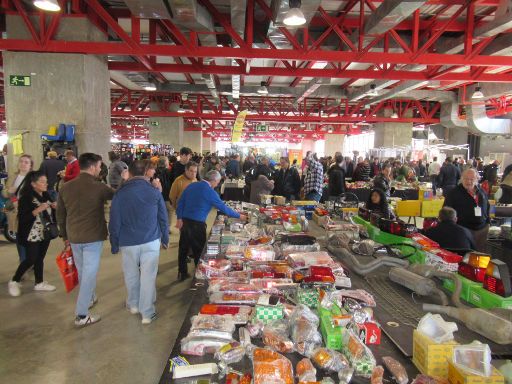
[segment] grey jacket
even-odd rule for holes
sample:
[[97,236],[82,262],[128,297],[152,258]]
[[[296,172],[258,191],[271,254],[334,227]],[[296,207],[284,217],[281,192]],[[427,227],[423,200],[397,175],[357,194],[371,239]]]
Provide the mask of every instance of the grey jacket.
[[263,175],[259,175],[258,178],[251,183],[250,203],[256,204],[260,204],[261,200],[260,195],[266,195],[271,194],[274,187],[274,183],[267,178],[267,177]]

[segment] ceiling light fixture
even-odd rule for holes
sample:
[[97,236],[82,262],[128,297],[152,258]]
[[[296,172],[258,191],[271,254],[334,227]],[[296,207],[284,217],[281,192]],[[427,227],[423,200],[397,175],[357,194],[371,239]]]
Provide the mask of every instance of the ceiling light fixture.
[[35,0],[33,3],[35,7],[45,11],[56,12],[60,11],[61,9],[60,5],[59,5],[57,0]]
[[397,113],[395,112],[394,111],[390,117],[393,119],[398,119],[399,117]]
[[371,84],[370,86],[370,90],[367,93],[368,96],[378,96],[378,92],[376,88],[376,85],[375,84]]
[[472,96],[472,99],[480,99],[484,98],[484,94],[482,93],[480,85],[475,88],[475,91]]
[[144,89],[147,91],[156,91],[156,85],[152,83],[148,83],[148,84],[144,86]]
[[265,82],[263,80],[260,84],[260,86],[257,91],[258,94],[262,95],[266,95],[268,94],[268,90]]
[[306,20],[304,15],[300,8],[301,6],[301,0],[289,0],[289,9],[286,13],[283,21],[285,25],[290,26],[300,26],[305,24]]

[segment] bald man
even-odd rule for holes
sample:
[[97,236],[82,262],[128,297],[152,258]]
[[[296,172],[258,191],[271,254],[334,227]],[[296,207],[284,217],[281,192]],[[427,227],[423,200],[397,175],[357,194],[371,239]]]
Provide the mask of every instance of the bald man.
[[489,207],[489,203],[486,194],[479,188],[478,183],[479,176],[475,169],[471,168],[464,171],[461,178],[461,183],[451,190],[445,200],[444,206],[452,207],[457,212],[458,224],[468,229],[472,232],[475,242],[476,250],[486,252],[486,242],[490,224]]

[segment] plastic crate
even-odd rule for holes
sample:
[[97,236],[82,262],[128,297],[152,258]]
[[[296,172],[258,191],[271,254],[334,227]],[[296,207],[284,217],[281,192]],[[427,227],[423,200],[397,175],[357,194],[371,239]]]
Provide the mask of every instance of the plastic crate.
[[493,308],[507,308],[512,309],[512,297],[505,298],[484,289],[483,286],[472,286],[469,293],[468,302],[478,307],[486,309]]
[[[456,274],[455,274],[460,281],[461,281],[462,287],[460,297],[464,300],[469,302],[470,288],[474,286],[482,286],[482,283],[475,282],[468,279],[460,275]],[[443,279],[443,287],[447,289],[448,291],[453,292],[454,288],[454,284],[452,280],[447,279]]]
[[444,378],[448,378],[448,359],[452,357],[453,347],[459,343],[456,342],[436,343],[429,337],[414,329],[413,334],[413,362],[420,372],[427,375],[440,377]]
[[333,326],[331,313],[327,310],[323,308],[319,308],[318,312],[320,319],[320,331],[324,340],[325,346],[330,349],[337,350],[342,350],[342,333],[343,327],[337,327]]

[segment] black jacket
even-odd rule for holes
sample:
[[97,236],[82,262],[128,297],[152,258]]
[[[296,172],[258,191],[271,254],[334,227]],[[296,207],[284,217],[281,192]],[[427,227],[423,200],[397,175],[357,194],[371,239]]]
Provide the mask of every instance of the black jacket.
[[156,169],[155,176],[156,177],[160,180],[162,187],[162,193],[164,200],[165,201],[169,201],[169,195],[172,183],[172,175],[170,170],[166,168],[160,167]]
[[455,250],[462,250],[464,249],[471,250],[475,249],[474,239],[472,233],[466,228],[452,221],[445,221],[440,223],[436,226],[425,231],[425,235],[439,244],[440,247]]
[[489,203],[486,194],[479,188],[477,187],[478,205],[481,209],[481,216],[475,216],[475,212],[476,202],[465,189],[462,185],[457,185],[454,189],[449,192],[444,202],[444,206],[449,206],[456,210],[458,219],[458,224],[471,230],[480,230],[488,224],[490,223],[489,210]]
[[342,167],[335,163],[327,172],[328,176],[328,189],[329,197],[334,196],[339,196],[346,191],[345,176],[345,171]]
[[[29,195],[26,194],[22,195],[18,201],[18,222],[19,220],[17,235],[17,243],[21,245],[27,245],[29,235],[33,225],[35,221],[35,216],[33,216],[32,211],[36,209],[37,205],[32,201],[35,197],[40,203],[48,202],[52,202],[51,198],[47,192],[44,192],[42,196],[41,196],[34,192],[33,194]],[[52,209],[51,219],[56,222],[55,214],[55,210]]]
[[385,195],[389,198],[391,193],[390,188],[390,184],[389,180],[385,178],[383,174],[382,173],[378,175],[373,179],[373,184],[374,188],[376,188],[380,189],[385,192]]
[[449,186],[456,186],[461,176],[459,168],[454,165],[450,163],[445,164],[441,167],[438,179],[438,183],[441,188]]
[[275,183],[274,194],[286,197],[288,200],[293,194],[297,199],[299,196],[301,184],[300,181],[300,177],[296,168],[290,166],[287,170],[282,169],[276,174]]
[[51,190],[55,189],[55,184],[57,183],[58,179],[57,173],[65,169],[66,165],[64,161],[56,159],[49,158],[42,161],[40,168],[40,171],[44,173],[47,178],[48,184],[48,188]]

